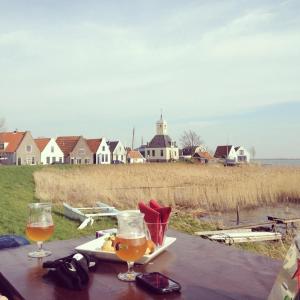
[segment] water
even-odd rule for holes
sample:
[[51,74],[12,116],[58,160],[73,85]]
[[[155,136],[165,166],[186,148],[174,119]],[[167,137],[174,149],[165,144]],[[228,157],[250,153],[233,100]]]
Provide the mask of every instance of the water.
[[252,159],[251,162],[258,163],[262,165],[266,165],[283,166],[300,166],[300,159]]
[[[288,204],[281,204],[274,206],[259,207],[254,209],[240,209],[240,225],[247,224],[253,224],[267,222],[267,216],[270,216],[282,218],[300,218],[300,204],[286,203]],[[215,223],[227,227],[236,226],[236,212],[227,212],[225,213],[218,213],[205,216],[200,219],[202,220]],[[300,226],[300,222],[296,225]]]

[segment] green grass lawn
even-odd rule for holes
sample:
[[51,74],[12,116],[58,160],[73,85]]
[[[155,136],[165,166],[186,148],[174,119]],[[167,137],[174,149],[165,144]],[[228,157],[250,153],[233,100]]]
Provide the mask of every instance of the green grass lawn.
[[[40,200],[35,198],[34,193],[34,187],[33,172],[43,166],[0,166],[0,211],[1,215],[0,220],[0,234],[13,234],[25,236],[25,229],[28,213],[28,203],[36,202],[40,202]],[[83,230],[76,230],[80,223],[65,218],[62,214],[62,208],[57,206],[53,208],[53,216],[55,227],[54,234],[51,239],[69,239],[87,235],[94,235],[96,230],[115,227],[116,223],[115,219],[107,217],[102,219],[101,221],[95,221],[93,226],[88,226]]]

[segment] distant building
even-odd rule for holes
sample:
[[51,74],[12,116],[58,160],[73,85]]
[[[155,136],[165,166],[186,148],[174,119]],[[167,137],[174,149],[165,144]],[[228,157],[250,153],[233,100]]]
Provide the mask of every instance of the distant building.
[[100,139],[87,139],[87,142],[89,147],[93,154],[93,163],[96,164],[110,164],[111,162],[111,157],[109,147],[106,142],[106,140],[104,137]]
[[192,156],[193,160],[197,161],[201,163],[205,163],[205,164],[209,162],[209,161],[213,159],[213,157],[208,153],[210,152],[204,151],[205,152],[198,151],[200,152],[195,152]]
[[62,163],[64,162],[64,154],[60,148],[57,144],[54,138],[38,138],[34,140],[39,149],[41,153],[41,163],[43,164]]
[[179,150],[175,142],[174,143],[168,134],[167,136],[167,122],[163,119],[162,114],[160,120],[156,122],[156,135],[152,139],[147,145],[145,151],[145,157],[147,161],[154,162],[164,162],[175,161],[179,159]]
[[127,153],[127,163],[145,163],[146,161],[146,160],[140,152],[136,150],[129,150]]
[[28,131],[23,132],[16,131],[12,132],[0,132],[0,164],[11,165],[35,165],[40,163],[40,151],[37,146],[30,132]]
[[214,156],[215,158],[222,159],[227,164],[246,163],[250,161],[250,154],[243,146],[235,147],[232,145],[223,145],[221,146],[217,146]]
[[237,154],[237,162],[240,163],[249,163],[250,161],[250,154],[244,147],[240,146],[236,147],[235,146],[235,150]]
[[109,147],[111,158],[111,163],[113,164],[124,163],[125,165],[126,161],[126,150],[121,141],[117,140],[118,141],[108,141],[107,144]]
[[56,139],[56,142],[64,154],[64,162],[68,164],[93,164],[93,154],[88,145],[85,139],[81,136],[61,136]]
[[195,153],[200,152],[206,152],[207,150],[206,146],[204,145],[200,145],[196,146],[192,146],[186,147],[180,150],[179,155],[181,160],[182,159],[191,159]]

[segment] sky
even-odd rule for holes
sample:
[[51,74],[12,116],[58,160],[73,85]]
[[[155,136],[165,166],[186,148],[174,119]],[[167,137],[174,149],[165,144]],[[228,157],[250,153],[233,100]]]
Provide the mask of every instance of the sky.
[[186,1],[176,0],[88,1],[44,0],[28,1],[0,0],[0,117],[5,118],[7,130],[30,130],[34,137],[69,135],[82,135],[88,138],[105,136],[108,140],[118,139],[131,146],[132,129],[135,128],[135,146],[151,140],[155,132],[155,123],[162,113],[168,124],[168,134],[178,142],[184,130],[192,130],[199,134],[211,150],[222,144],[242,145],[247,148],[256,147],[256,158],[300,158],[300,41],[300,0],[226,0]]

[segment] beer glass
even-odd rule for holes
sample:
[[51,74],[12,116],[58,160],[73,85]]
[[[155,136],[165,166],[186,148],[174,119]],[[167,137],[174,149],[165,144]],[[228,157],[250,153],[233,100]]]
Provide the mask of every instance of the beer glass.
[[118,276],[119,279],[125,281],[135,281],[135,277],[140,273],[136,273],[133,269],[134,262],[140,259],[144,255],[147,248],[147,242],[145,229],[144,222],[144,215],[138,211],[132,210],[129,210],[121,212],[117,215],[118,225],[118,229],[115,242],[115,252],[118,257],[122,260],[126,261],[128,266],[128,271],[125,273],[119,273]]
[[54,226],[51,213],[51,204],[47,203],[30,203],[29,206],[29,214],[26,229],[26,234],[29,239],[33,241],[37,242],[38,248],[36,251],[30,252],[29,251],[28,256],[35,258],[39,258],[51,255],[51,251],[43,249],[43,242],[51,237],[54,230]]

